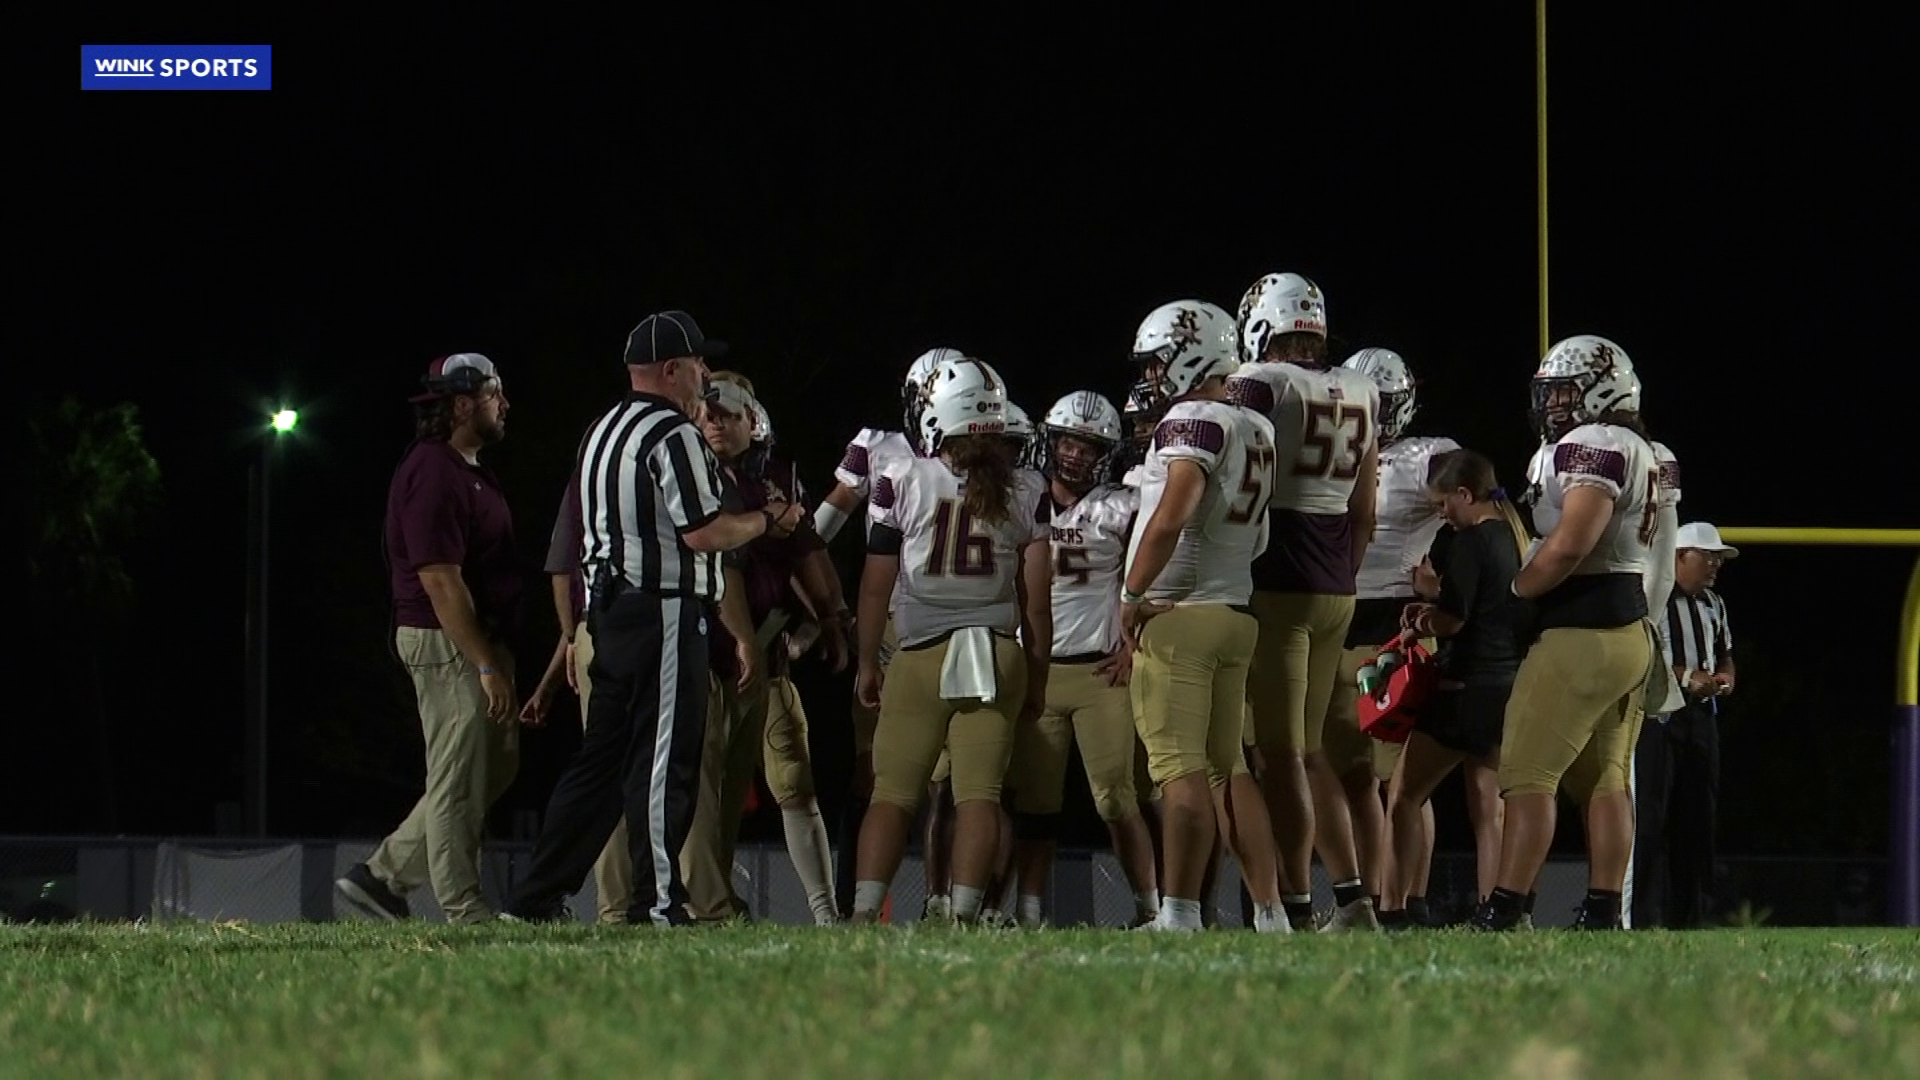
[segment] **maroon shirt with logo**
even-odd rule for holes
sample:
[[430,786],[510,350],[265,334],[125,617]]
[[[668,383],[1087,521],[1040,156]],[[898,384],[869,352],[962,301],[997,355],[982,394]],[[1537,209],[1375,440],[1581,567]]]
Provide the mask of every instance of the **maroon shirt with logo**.
[[[787,607],[797,615],[805,613],[792,589],[791,578],[806,555],[825,546],[812,528],[810,517],[803,517],[801,527],[792,536],[783,538],[762,535],[728,554],[725,565],[740,572],[744,580],[750,614],[756,629],[778,608]],[[775,458],[766,462],[758,480],[743,479],[731,466],[722,468],[723,483],[730,489],[730,511],[757,512],[769,502],[769,487],[781,493],[787,501],[805,507],[806,501],[795,466]],[[719,673],[730,674],[734,669],[734,641],[724,627],[715,625],[710,636],[710,662]],[[785,672],[786,651],[777,636],[768,648],[766,673],[776,675]]]
[[441,625],[417,571],[423,566],[445,564],[459,565],[482,627],[501,633],[516,615],[522,587],[508,504],[492,470],[468,462],[444,440],[421,440],[410,449],[391,481],[386,511],[385,530],[396,625],[437,630]]

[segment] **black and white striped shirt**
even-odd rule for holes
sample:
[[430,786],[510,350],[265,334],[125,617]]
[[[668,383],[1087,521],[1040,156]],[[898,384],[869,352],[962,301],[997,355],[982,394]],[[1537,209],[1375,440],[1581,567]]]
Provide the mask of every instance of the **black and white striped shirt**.
[[1662,646],[1668,665],[1691,671],[1714,672],[1732,653],[1733,641],[1724,601],[1710,589],[1703,589],[1699,594],[1690,595],[1677,588],[1672,593],[1667,606]]
[[718,601],[725,590],[720,553],[693,551],[680,538],[712,521],[723,509],[717,464],[704,438],[686,415],[664,398],[635,391],[590,428],[580,450],[580,504],[585,538],[583,568],[590,588],[612,580],[649,594]]

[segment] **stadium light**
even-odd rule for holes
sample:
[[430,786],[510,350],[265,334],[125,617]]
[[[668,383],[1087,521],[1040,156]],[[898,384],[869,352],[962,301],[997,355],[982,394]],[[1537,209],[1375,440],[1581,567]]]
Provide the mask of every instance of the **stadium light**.
[[245,830],[254,837],[267,837],[268,654],[268,563],[270,530],[269,497],[272,464],[276,446],[299,425],[299,411],[281,406],[267,417],[269,430],[260,441],[260,458],[250,469],[249,479],[246,642],[247,718],[245,733]]

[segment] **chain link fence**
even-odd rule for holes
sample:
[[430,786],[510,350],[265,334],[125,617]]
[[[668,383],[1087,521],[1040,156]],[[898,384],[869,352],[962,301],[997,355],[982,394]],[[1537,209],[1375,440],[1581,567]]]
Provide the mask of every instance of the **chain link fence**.
[[[0,916],[15,922],[55,922],[73,920],[326,921],[356,917],[336,896],[332,881],[369,855],[375,844],[365,840],[245,841],[225,839],[0,838]],[[1869,859],[1737,858],[1720,862],[1718,890],[1724,914],[1769,924],[1799,926],[1882,925],[1886,918],[1886,861]],[[1051,876],[1044,905],[1051,925],[1121,927],[1133,921],[1134,899],[1115,858],[1107,851],[1062,849]],[[813,923],[804,892],[783,846],[753,843],[739,848],[735,866],[736,887],[758,920],[791,926]],[[1555,860],[1543,871],[1534,921],[1544,927],[1569,925],[1586,888],[1586,865],[1580,860]],[[1471,855],[1436,853],[1428,887],[1429,904],[1440,917],[1462,918],[1474,902],[1474,869]],[[489,900],[498,908],[530,861],[530,842],[491,842],[484,847],[481,884]],[[890,913],[896,924],[918,920],[926,894],[925,868],[917,854],[909,854],[892,887]],[[1244,926],[1238,868],[1229,860],[1221,866],[1213,902],[1218,926]],[[429,888],[408,896],[413,915],[425,921],[443,921]],[[581,921],[592,921],[597,903],[591,876],[569,905]],[[1316,865],[1315,896],[1320,908],[1331,904],[1331,885]]]

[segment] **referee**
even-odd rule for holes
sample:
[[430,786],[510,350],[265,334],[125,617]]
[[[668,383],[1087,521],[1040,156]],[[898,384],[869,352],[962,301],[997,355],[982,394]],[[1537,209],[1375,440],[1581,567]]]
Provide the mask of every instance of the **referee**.
[[709,684],[708,637],[725,584],[720,555],[765,534],[789,535],[803,513],[800,507],[779,501],[752,513],[726,513],[715,461],[693,419],[707,387],[707,360],[724,355],[725,343],[707,339],[687,312],[671,311],[649,316],[629,334],[625,351],[632,392],[591,427],[581,446],[578,473],[585,540],[583,566],[589,588],[587,626],[596,650],[588,670],[592,686],[581,746],[553,790],[529,870],[506,909],[511,918],[543,922],[567,917],[565,899],[579,889],[624,812],[634,872],[628,922],[678,926],[690,922],[677,854],[687,835],[696,800]]
[[1634,928],[1698,928],[1711,918],[1720,754],[1717,719],[1720,699],[1733,692],[1735,680],[1733,641],[1725,602],[1713,589],[1720,565],[1738,555],[1711,524],[1695,522],[1678,529],[1674,589],[1662,618],[1662,650],[1685,695],[1681,708],[1644,725],[1635,751],[1636,813]]

